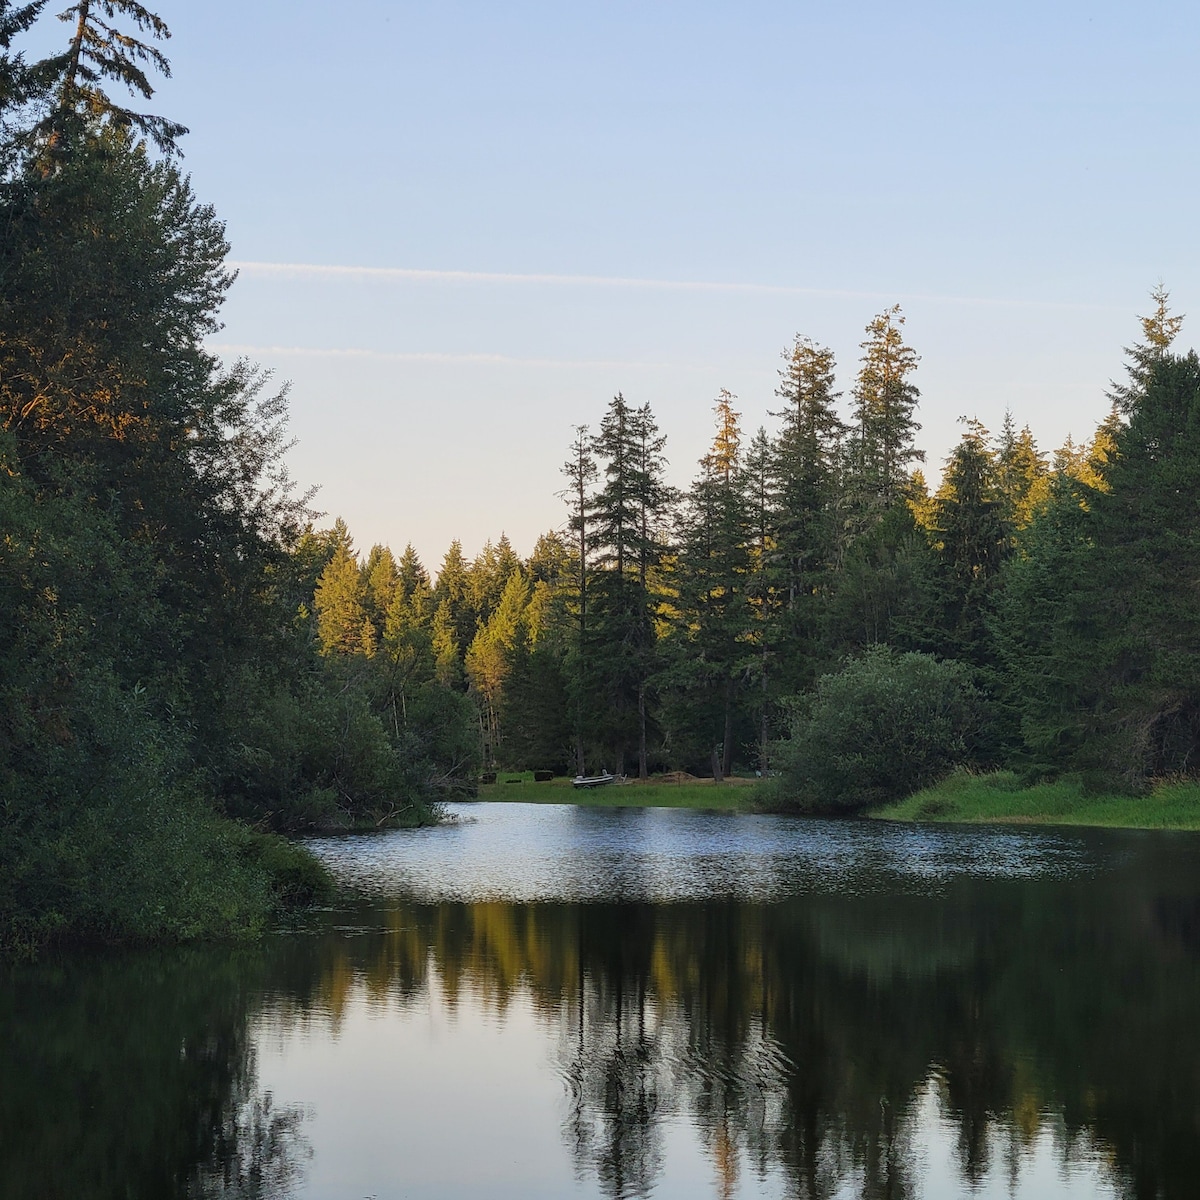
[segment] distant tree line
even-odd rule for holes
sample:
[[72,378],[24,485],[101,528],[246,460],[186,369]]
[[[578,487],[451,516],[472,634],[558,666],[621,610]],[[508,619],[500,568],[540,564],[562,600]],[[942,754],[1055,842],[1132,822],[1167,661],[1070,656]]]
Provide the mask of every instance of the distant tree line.
[[1196,770],[1200,717],[1197,573],[1200,362],[1171,350],[1180,326],[1160,289],[1108,418],[1091,441],[1046,455],[1010,417],[996,437],[971,420],[932,494],[918,465],[916,360],[897,307],[870,321],[847,406],[839,406],[832,352],[801,336],[785,351],[773,432],[743,433],[734,395],[719,393],[713,442],[686,491],[668,484],[665,439],[650,409],[615,395],[595,428],[576,427],[563,471],[566,520],[522,559],[503,536],[469,563],[455,542],[432,577],[411,549],[357,554],[345,525],[322,530],[286,475],[286,394],[244,360],[225,366],[204,347],[231,281],[223,225],[194,195],[174,156],[182,126],[117,103],[114,87],[150,99],[167,27],[135,0],[81,0],[67,9],[65,51],[32,64],[12,47],[44,5],[0,0],[0,943],[33,946],[61,931],[107,937],[180,937],[255,929],[278,907],[321,886],[313,861],[262,831],[426,822],[443,796],[472,792],[483,767],[762,774],[775,780],[775,803],[807,808],[859,808],[958,764],[1017,764],[1030,775],[1068,771],[1131,789]]
[[331,555],[314,597],[324,653],[372,663],[378,704],[402,713],[414,687],[446,687],[471,701],[483,761],[504,767],[647,772],[671,768],[720,777],[738,769],[774,778],[774,803],[812,809],[857,809],[931,782],[953,765],[1018,767],[1029,778],[1070,771],[1098,787],[1141,790],[1160,777],[1195,774],[1200,743],[1200,619],[1196,614],[1200,477],[1200,363],[1171,351],[1181,323],[1160,287],[1109,414],[1087,443],[1068,442],[1048,457],[1008,413],[997,435],[969,419],[932,492],[919,463],[915,351],[904,341],[904,316],[895,306],[869,322],[847,407],[839,404],[832,351],[800,336],[784,351],[774,429],[744,434],[734,396],[723,390],[716,399],[714,438],[690,486],[681,492],[667,484],[665,440],[650,409],[615,395],[594,431],[577,426],[563,470],[567,520],[521,561],[505,537],[467,564],[456,541],[432,583],[409,546],[398,564],[381,546],[357,564],[342,527],[320,537]]

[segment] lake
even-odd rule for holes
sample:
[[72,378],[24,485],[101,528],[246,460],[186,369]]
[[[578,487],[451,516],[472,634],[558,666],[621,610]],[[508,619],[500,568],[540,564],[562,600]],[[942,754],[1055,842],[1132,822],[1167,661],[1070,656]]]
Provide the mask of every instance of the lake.
[[439,828],[312,841],[355,899],[253,945],[70,955],[0,973],[0,1198],[304,1197],[313,1200],[587,1197],[1194,1197],[1200,1177],[1200,836],[1120,832],[897,825],[690,812],[510,804],[458,804]]

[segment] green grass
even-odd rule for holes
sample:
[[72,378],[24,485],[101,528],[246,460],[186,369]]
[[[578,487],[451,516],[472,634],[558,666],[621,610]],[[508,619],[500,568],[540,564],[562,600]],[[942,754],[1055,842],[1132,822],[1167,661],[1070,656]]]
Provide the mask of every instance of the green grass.
[[1200,782],[1161,783],[1147,796],[1086,793],[1078,780],[1064,779],[1024,787],[1015,773],[1004,771],[981,775],[959,771],[937,785],[870,813],[873,818],[946,822],[1047,824],[1182,830],[1200,830]]
[[634,781],[625,784],[582,790],[572,788],[570,779],[563,777],[540,783],[534,782],[530,772],[510,772],[500,771],[495,784],[480,786],[478,798],[483,801],[572,804],[605,807],[681,807],[705,810],[737,811],[750,808],[749,797],[754,790],[748,780],[738,779],[716,784],[710,779],[677,783],[651,780],[644,784]]

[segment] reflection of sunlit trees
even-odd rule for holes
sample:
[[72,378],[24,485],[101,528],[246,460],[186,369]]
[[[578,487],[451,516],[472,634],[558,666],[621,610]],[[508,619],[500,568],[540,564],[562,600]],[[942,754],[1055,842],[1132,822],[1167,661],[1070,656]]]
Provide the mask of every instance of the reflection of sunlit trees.
[[861,1198],[919,1196],[914,1141],[931,1112],[953,1128],[964,1189],[1000,1169],[1015,1186],[1034,1149],[1050,1144],[1065,1163],[1105,1158],[1131,1198],[1189,1196],[1200,1168],[1200,1147],[1190,1131],[1200,1040],[1195,997],[1200,991],[1200,917],[1187,905],[1195,884],[1155,868],[1122,884],[963,880],[936,895],[809,896],[772,905],[720,902],[691,905],[408,905],[379,918],[378,936],[324,939],[317,954],[322,966],[303,994],[333,1014],[358,989],[405,1004],[435,986],[449,999],[505,1011],[514,1000],[531,1001],[549,1031],[555,1031],[567,1091],[564,1133],[581,1173],[597,1179],[608,1196],[644,1196],[662,1170],[665,1123],[687,1117],[709,1153],[719,1194],[733,1194],[741,1174],[782,1172],[797,1200],[824,1200],[851,1189]]

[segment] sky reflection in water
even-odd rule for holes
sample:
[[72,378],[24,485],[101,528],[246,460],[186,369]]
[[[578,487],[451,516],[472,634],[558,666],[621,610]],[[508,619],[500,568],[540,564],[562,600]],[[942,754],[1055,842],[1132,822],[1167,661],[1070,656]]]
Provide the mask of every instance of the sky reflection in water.
[[674,809],[612,809],[555,805],[478,803],[449,805],[450,827],[315,840],[309,843],[344,883],[375,897],[401,896],[421,901],[690,901],[727,897],[765,901],[811,892],[865,892],[882,888],[925,889],[958,877],[1043,878],[1076,874],[1094,864],[1097,851],[1089,851],[1078,836],[1008,828],[965,828],[708,813]]
[[654,811],[465,804],[447,828],[312,843],[361,897],[305,928],[248,946],[76,956],[0,974],[0,1196],[301,1198],[656,1197],[950,1198],[1192,1197],[1200,1171],[1200,839],[1184,836],[912,827]]

